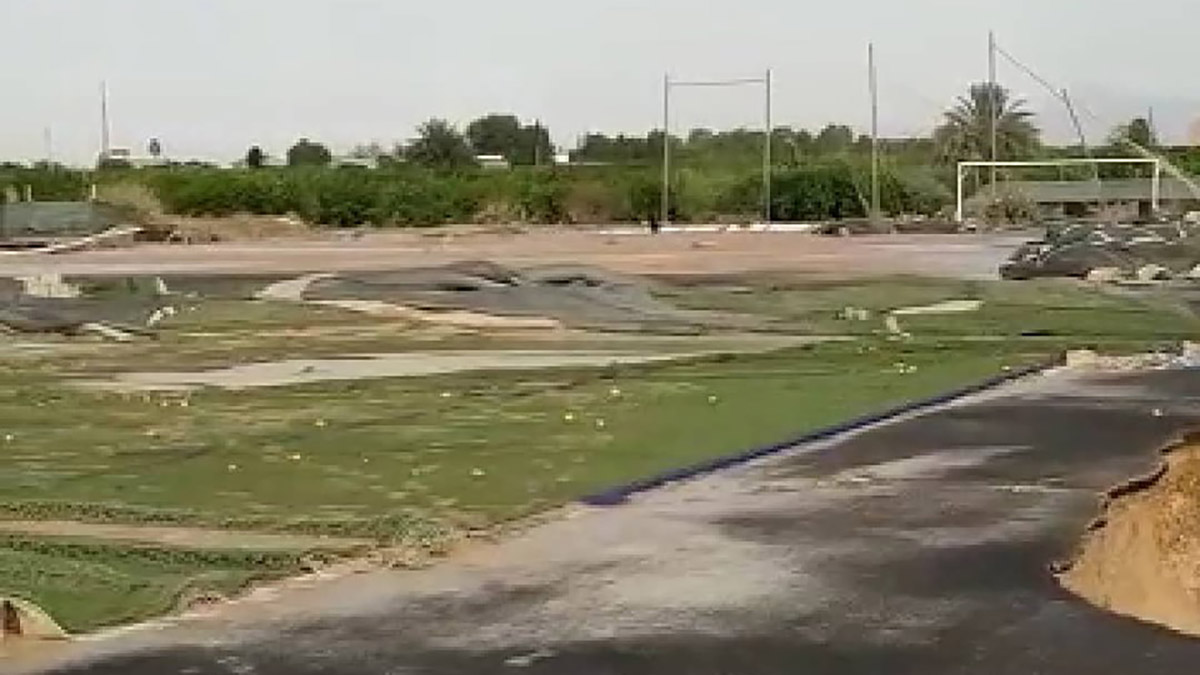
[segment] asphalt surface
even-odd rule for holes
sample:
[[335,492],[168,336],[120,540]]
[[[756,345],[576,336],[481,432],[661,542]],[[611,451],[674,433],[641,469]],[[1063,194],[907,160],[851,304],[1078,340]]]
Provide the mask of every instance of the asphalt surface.
[[203,616],[90,643],[73,656],[81,660],[54,672],[99,675],[226,675],[524,673],[585,675],[814,673],[869,674],[1193,673],[1200,662],[1200,641],[1100,612],[1059,589],[1049,568],[1070,555],[1105,488],[1153,469],[1157,449],[1200,421],[1200,372],[1183,370],[1112,376],[1050,376],[1022,382],[999,392],[648,495],[618,509],[583,510],[424,571],[371,573],[310,584]]

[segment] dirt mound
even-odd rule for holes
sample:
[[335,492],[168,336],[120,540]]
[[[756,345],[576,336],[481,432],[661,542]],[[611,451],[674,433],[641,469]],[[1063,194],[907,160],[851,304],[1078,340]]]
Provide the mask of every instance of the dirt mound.
[[1165,462],[1154,474],[1119,487],[1110,492],[1104,515],[1094,525],[1084,541],[1078,560],[1059,578],[1064,587],[1097,606],[1119,614],[1162,625],[1190,635],[1200,636],[1200,436],[1194,435],[1168,451]]
[[32,603],[16,597],[0,597],[0,642],[13,639],[52,640],[66,639],[67,634],[46,612]]

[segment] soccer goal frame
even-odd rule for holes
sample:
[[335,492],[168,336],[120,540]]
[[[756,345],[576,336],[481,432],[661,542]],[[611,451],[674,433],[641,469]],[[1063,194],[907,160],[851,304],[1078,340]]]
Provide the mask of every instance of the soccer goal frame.
[[771,221],[771,187],[772,167],[771,150],[773,130],[772,113],[772,91],[773,87],[772,72],[769,68],[762,76],[717,80],[673,80],[669,74],[664,74],[663,87],[663,146],[661,192],[661,222],[665,225],[670,222],[671,154],[670,132],[671,126],[671,94],[674,89],[683,88],[725,88],[751,86],[761,86],[764,94],[763,196],[763,222],[768,225]]
[[1150,200],[1152,209],[1157,212],[1160,206],[1162,190],[1162,177],[1163,165],[1161,159],[1153,158],[1071,158],[1067,159],[1032,161],[963,161],[958,163],[956,181],[956,222],[962,224],[965,219],[964,183],[967,170],[973,168],[1009,168],[1042,167],[1092,166],[1113,164],[1152,165],[1153,169]]

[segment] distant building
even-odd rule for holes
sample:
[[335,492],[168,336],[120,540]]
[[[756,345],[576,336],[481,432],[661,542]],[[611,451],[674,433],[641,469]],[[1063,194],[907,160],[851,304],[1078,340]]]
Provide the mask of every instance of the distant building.
[[1187,141],[1189,145],[1200,147],[1200,118],[1196,118],[1189,127]]
[[510,162],[503,155],[477,155],[475,159],[481,168],[493,170],[507,170],[511,168]]
[[379,157],[357,157],[345,156],[343,157],[334,157],[331,162],[331,166],[338,168],[357,168],[374,170],[379,167]]
[[133,168],[141,168],[165,166],[169,164],[168,160],[160,156],[135,156],[129,148],[111,148],[100,155],[99,163],[103,165],[126,165]]

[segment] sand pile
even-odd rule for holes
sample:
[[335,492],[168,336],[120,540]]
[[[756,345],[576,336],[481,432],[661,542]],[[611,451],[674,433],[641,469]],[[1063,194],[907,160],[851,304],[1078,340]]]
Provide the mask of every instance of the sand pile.
[[1120,487],[1111,492],[1105,512],[1085,539],[1078,560],[1059,579],[1065,587],[1102,609],[1169,627],[1188,634],[1200,636],[1200,436],[1194,435],[1168,452],[1165,462],[1155,474]]

